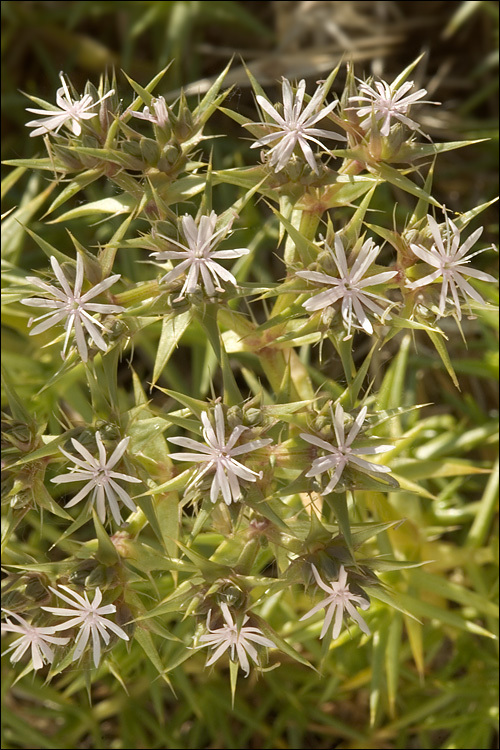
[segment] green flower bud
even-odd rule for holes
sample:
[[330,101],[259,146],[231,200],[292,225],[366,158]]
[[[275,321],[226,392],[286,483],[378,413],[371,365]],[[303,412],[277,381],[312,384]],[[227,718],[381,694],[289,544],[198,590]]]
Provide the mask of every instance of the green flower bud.
[[182,151],[178,143],[174,142],[169,142],[163,149],[161,153],[162,159],[166,160],[167,164],[171,166],[171,165],[175,164],[181,155]]
[[177,122],[174,127],[174,131],[177,137],[181,142],[188,139],[192,133],[193,125],[193,118],[183,94],[181,94],[178,117]]
[[140,158],[142,154],[141,149],[139,142],[130,140],[122,143],[121,146],[122,151],[129,155]]
[[47,588],[38,577],[30,579],[27,584],[25,590],[26,596],[33,600],[37,602],[42,602],[51,598],[50,593]]
[[263,415],[260,409],[250,408],[244,412],[244,422],[250,426],[256,426],[262,424],[263,420]]
[[226,416],[227,424],[231,430],[237,426],[242,424],[242,412],[240,406],[232,406],[228,408]]
[[109,342],[115,341],[128,334],[129,330],[128,326],[122,319],[118,318],[107,318],[106,325],[108,332],[107,338]]
[[85,587],[85,583],[87,578],[90,574],[98,565],[97,561],[93,559],[87,559],[78,565],[77,569],[72,572],[69,577],[69,582],[71,585],[75,585],[79,587]]
[[142,138],[140,142],[140,151],[142,156],[147,163],[151,165],[156,165],[160,158],[160,149],[158,145],[154,140],[147,138]]
[[119,429],[116,424],[101,420],[96,421],[96,428],[100,433],[103,440],[117,441],[121,437]]
[[112,585],[116,579],[116,572],[113,567],[99,565],[89,573],[85,579],[85,587],[93,588]]
[[193,598],[189,603],[186,608],[186,615],[190,615],[196,612],[201,601],[201,597],[197,595],[193,597]]
[[[93,430],[87,429],[83,429],[80,435],[75,436],[77,440],[87,447],[95,447],[95,434]],[[70,451],[70,452],[74,450],[70,439],[68,439],[64,446],[65,449]]]
[[230,607],[241,608],[246,604],[247,597],[246,593],[236,586],[231,582],[227,582],[221,587],[220,587],[216,597],[218,604],[225,603]]

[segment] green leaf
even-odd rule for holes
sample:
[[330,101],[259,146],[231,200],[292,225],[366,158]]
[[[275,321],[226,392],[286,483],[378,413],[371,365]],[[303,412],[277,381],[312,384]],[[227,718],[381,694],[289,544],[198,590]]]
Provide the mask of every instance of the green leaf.
[[103,526],[94,507],[92,509],[92,513],[98,544],[98,548],[96,558],[106,566],[110,566],[114,565],[120,561],[119,555],[109,536]]
[[134,640],[138,642],[146,654],[148,658],[156,669],[161,677],[169,684],[171,684],[165,673],[165,669],[154,643],[150,633],[143,628],[138,627],[134,634]]
[[234,705],[236,689],[238,673],[239,666],[238,662],[231,659],[229,664],[230,672],[231,703],[232,707],[234,710]]
[[379,163],[376,165],[370,165],[369,169],[371,173],[378,176],[383,180],[408,193],[422,199],[439,208],[443,208],[443,206],[430,195],[425,189],[418,186],[402,174],[397,170],[387,164]]
[[458,390],[461,390],[451,361],[442,339],[438,334],[431,330],[427,330],[427,333],[440,357],[447,371],[451,378],[453,383]]
[[91,184],[103,175],[104,171],[102,167],[94,169],[90,169],[74,178],[62,191],[49,207],[42,218],[44,218],[54,211],[79,192],[90,184]]
[[48,223],[51,224],[60,223],[74,219],[78,219],[97,214],[111,215],[116,216],[125,213],[129,213],[137,206],[137,202],[133,197],[124,194],[120,196],[106,198],[87,203],[70,210]]
[[124,71],[122,71],[131,86],[139,97],[133,103],[129,108],[135,111],[140,108],[143,104],[151,107],[153,98],[152,93],[172,64],[173,60],[167,65],[150,81],[150,83],[144,88],[127,75]]
[[162,329],[156,355],[152,381],[153,386],[162,374],[164,369],[172,354],[178,345],[184,333],[190,324],[192,319],[191,309],[187,311],[177,314],[174,313],[163,320]]
[[347,493],[331,493],[325,496],[325,502],[333,509],[340,530],[351,553],[353,553],[352,546],[351,528],[347,503]]

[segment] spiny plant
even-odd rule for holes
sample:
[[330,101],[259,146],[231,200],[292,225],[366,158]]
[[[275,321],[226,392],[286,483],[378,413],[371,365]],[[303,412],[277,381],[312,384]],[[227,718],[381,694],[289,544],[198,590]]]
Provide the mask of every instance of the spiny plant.
[[[471,606],[490,623],[495,608],[474,591],[422,570],[434,548],[404,521],[403,502],[449,499],[465,474],[477,483],[492,468],[461,457],[460,452],[495,438],[490,425],[457,443],[449,439],[450,419],[405,398],[405,378],[412,349],[433,347],[453,385],[460,386],[446,342],[465,323],[491,314],[495,277],[474,265],[489,247],[479,243],[482,229],[467,229],[489,202],[454,216],[431,195],[435,160],[440,153],[474,144],[470,141],[434,144],[421,130],[415,110],[427,94],[409,79],[418,59],[391,82],[356,79],[350,65],[340,99],[330,98],[338,67],[308,96],[305,82],[282,81],[282,101],[273,105],[249,71],[259,113],[254,122],[225,106],[224,71],[197,105],[155,94],[166,68],[145,87],[128,78],[134,96],[127,105],[119,96],[115,77],[103,76],[98,89],[90,82],[81,97],[63,73],[55,104],[33,97],[31,136],[43,139],[47,154],[41,158],[13,160],[9,187],[28,169],[44,171],[44,189],[5,218],[6,229],[21,225],[50,263],[27,277],[19,266],[19,245],[8,241],[4,253],[6,321],[31,349],[30,396],[11,371],[4,370],[4,588],[5,632],[16,634],[7,649],[18,679],[40,669],[48,682],[82,676],[88,687],[107,669],[126,688],[135,670],[125,651],[140,652],[169,685],[172,672],[187,660],[227,663],[233,702],[239,670],[265,672],[288,662],[320,673],[337,640],[351,637],[366,649],[370,638],[380,661],[389,631],[394,654],[402,641],[402,616],[418,670],[422,670],[421,618],[484,637],[491,636],[489,625],[435,602],[437,596]],[[216,109],[236,121],[261,157],[255,165],[219,168],[206,146],[205,126]],[[79,195],[79,203],[51,220],[59,224],[97,218],[110,225],[108,240],[94,248],[82,245],[75,229],[54,246],[28,224],[52,193],[45,219]],[[471,549],[485,542],[494,502],[488,483],[480,520],[471,527]],[[406,214],[382,215],[376,210],[378,191],[388,188],[405,197]],[[263,228],[252,238],[245,230],[244,217],[261,210]],[[392,666],[388,686],[391,712],[395,705],[398,666]],[[237,198],[223,206],[229,185]],[[86,201],[90,186],[103,197]]]

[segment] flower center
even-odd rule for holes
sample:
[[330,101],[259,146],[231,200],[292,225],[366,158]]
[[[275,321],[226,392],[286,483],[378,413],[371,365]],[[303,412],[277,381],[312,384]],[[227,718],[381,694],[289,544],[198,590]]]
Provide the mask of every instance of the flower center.
[[105,486],[108,484],[109,476],[107,469],[102,467],[94,472],[94,480],[96,486]]

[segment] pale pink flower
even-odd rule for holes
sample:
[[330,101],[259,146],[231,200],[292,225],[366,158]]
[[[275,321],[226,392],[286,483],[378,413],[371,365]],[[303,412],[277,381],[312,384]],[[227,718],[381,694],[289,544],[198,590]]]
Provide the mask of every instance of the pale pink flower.
[[345,413],[342,406],[338,403],[335,410],[335,414],[332,418],[337,444],[333,445],[318,437],[305,433],[301,433],[300,437],[311,444],[324,450],[328,455],[315,459],[310,470],[306,473],[305,477],[313,477],[333,469],[333,475],[322,494],[326,495],[333,491],[339,481],[346,466],[350,464],[357,470],[369,475],[375,475],[390,472],[390,468],[386,466],[372,463],[360,457],[360,455],[376,455],[390,450],[392,446],[386,445],[360,446],[356,448],[353,443],[362,427],[367,413],[367,407],[363,407],[359,412],[352,425],[346,438],[345,435]]
[[81,122],[97,116],[98,112],[88,112],[114,93],[114,89],[109,91],[95,102],[90,94],[83,95],[79,101],[73,101],[66,81],[62,72],[59,75],[62,85],[56,92],[56,100],[58,107],[43,109],[26,108],[28,112],[46,116],[41,119],[28,122],[25,126],[37,128],[30,133],[30,138],[52,132],[57,133],[63,125],[68,126],[77,137],[81,134]]
[[362,246],[356,259],[349,269],[342,239],[336,234],[333,249],[326,245],[331,254],[339,273],[339,278],[324,273],[312,271],[299,271],[296,275],[300,277],[320,284],[327,285],[327,290],[319,293],[304,302],[303,307],[309,312],[329,307],[341,301],[341,312],[343,321],[349,336],[352,328],[361,328],[368,334],[373,334],[373,327],[366,313],[365,308],[380,318],[388,319],[390,317],[380,304],[375,303],[375,299],[387,306],[389,302],[380,295],[370,292],[367,288],[385,283],[397,275],[397,271],[388,271],[364,277],[370,267],[375,261],[381,249],[370,239],[366,240]]
[[307,105],[303,108],[306,85],[304,78],[299,82],[295,96],[289,81],[283,77],[282,89],[283,105],[283,116],[275,109],[265,97],[257,95],[257,101],[261,108],[274,120],[276,124],[263,121],[257,124],[277,128],[276,132],[265,135],[252,144],[251,148],[264,147],[274,142],[279,141],[268,152],[271,157],[269,163],[278,173],[287,165],[296,146],[299,146],[307,163],[315,173],[319,172],[315,156],[311,147],[308,142],[313,142],[326,152],[327,148],[318,138],[326,138],[345,141],[345,137],[332,131],[312,127],[331,112],[339,102],[337,100],[321,108],[325,95],[323,86],[319,86]]
[[202,643],[198,648],[208,645],[216,650],[205,666],[210,666],[224,654],[230,648],[230,657],[233,662],[236,658],[247,677],[250,670],[248,656],[259,666],[257,649],[251,643],[271,648],[276,646],[270,639],[266,638],[260,629],[256,627],[244,627],[249,618],[246,614],[242,622],[242,626],[238,628],[226,603],[222,603],[221,607],[226,625],[214,630],[210,629],[210,611],[207,618],[207,624],[208,634],[202,635],[199,639]]
[[224,227],[215,232],[217,215],[213,210],[209,216],[202,216],[197,224],[191,216],[187,215],[182,217],[182,229],[188,245],[186,246],[177,241],[162,235],[156,235],[181,249],[179,250],[158,251],[151,254],[159,261],[177,259],[181,261],[174,269],[162,277],[161,281],[170,284],[187,271],[187,275],[177,300],[181,300],[188,294],[194,293],[198,287],[198,281],[200,274],[207,294],[212,297],[216,292],[225,292],[220,281],[226,281],[237,287],[237,282],[234,276],[230,272],[217,262],[217,260],[236,258],[246,255],[250,252],[248,248],[242,248],[223,250],[215,250],[216,246],[224,239],[231,229],[231,222]]
[[362,616],[357,612],[356,607],[366,610],[369,606],[369,601],[362,596],[351,593],[347,581],[347,572],[342,564],[340,568],[338,580],[325,584],[321,578],[315,566],[311,565],[317,584],[329,595],[301,617],[300,621],[307,619],[324,608],[326,613],[320,636],[321,640],[327,633],[333,618],[335,616],[332,634],[334,641],[339,635],[341,630],[345,611],[354,620],[365,634],[369,635],[371,631]]
[[251,441],[235,446],[239,438],[248,428],[241,425],[236,426],[226,440],[225,431],[224,414],[221,404],[216,404],[214,409],[215,423],[215,430],[212,425],[207,412],[202,412],[201,417],[205,444],[188,438],[180,437],[168,438],[168,441],[196,452],[182,453],[172,453],[170,457],[177,460],[194,462],[204,464],[195,474],[190,484],[197,484],[202,477],[210,471],[215,470],[210,493],[211,502],[215,503],[221,493],[226,504],[238,501],[241,497],[241,490],[239,480],[243,480],[253,482],[262,477],[262,472],[256,472],[246,467],[233,457],[253,451],[272,443],[272,439],[260,439]]
[[121,277],[117,273],[102,281],[82,295],[82,288],[84,277],[84,269],[82,257],[78,254],[77,259],[75,284],[73,290],[56,258],[51,255],[50,260],[53,271],[62,288],[60,289],[35,277],[26,277],[27,281],[45,292],[48,298],[26,298],[21,300],[22,304],[32,307],[48,308],[52,311],[29,321],[29,326],[34,322],[39,323],[30,331],[30,335],[36,335],[64,321],[65,337],[61,357],[65,358],[72,329],[74,328],[77,347],[82,361],[88,361],[88,350],[84,330],[86,330],[97,347],[105,352],[108,347],[98,328],[106,332],[105,326],[93,316],[89,312],[105,314],[123,312],[124,308],[118,305],[93,303],[89,301],[108,289]]
[[148,121],[160,127],[163,127],[169,123],[169,116],[165,100],[163,96],[151,99],[152,112],[148,106],[145,106],[142,112],[137,112],[130,110],[127,111],[134,117]]
[[433,245],[429,251],[421,245],[411,244],[411,249],[417,257],[436,269],[435,271],[414,282],[409,282],[408,286],[412,289],[416,289],[432,283],[438,279],[442,280],[439,305],[439,316],[444,315],[448,298],[448,292],[451,292],[453,302],[458,319],[461,320],[461,307],[459,297],[459,291],[465,300],[468,296],[477,302],[484,305],[485,301],[477,291],[462,277],[467,276],[488,282],[496,283],[496,279],[492,275],[473,268],[467,265],[474,256],[490,248],[484,248],[473,253],[468,254],[473,245],[477,242],[483,231],[482,226],[474,231],[460,247],[460,233],[457,227],[447,216],[443,234],[434,218],[428,214],[427,219],[434,241]]
[[72,618],[53,627],[55,631],[63,631],[79,625],[80,626],[72,661],[77,660],[82,654],[86,647],[90,637],[92,637],[93,659],[95,667],[99,665],[101,653],[101,638],[107,646],[110,641],[109,629],[120,638],[128,641],[129,637],[118,625],[104,616],[116,612],[116,606],[112,604],[101,606],[102,594],[98,586],[95,590],[93,602],[90,602],[86,592],[83,597],[65,585],[58,585],[60,589],[71,595],[73,600],[55,588],[49,587],[55,595],[70,605],[70,608],[64,608],[43,606],[42,609],[58,616]]
[[98,449],[98,458],[93,456],[80,442],[72,437],[72,443],[74,447],[83,458],[73,456],[60,447],[59,449],[64,456],[75,463],[75,467],[70,473],[55,477],[51,481],[57,484],[86,481],[85,485],[65,507],[71,507],[77,504],[91,493],[91,504],[96,503],[98,517],[104,524],[106,516],[105,500],[107,500],[113,518],[117,524],[121,524],[122,520],[119,507],[119,500],[131,511],[137,510],[136,505],[129,495],[115,480],[119,479],[127,482],[140,483],[140,479],[113,470],[126,451],[130,438],[128,437],[120,441],[108,460],[106,456],[106,450],[98,430],[95,436]]
[[68,643],[69,638],[54,637],[57,627],[53,626],[40,627],[30,624],[22,617],[14,612],[4,609],[3,611],[9,616],[15,618],[19,624],[15,623],[8,618],[1,626],[1,632],[13,632],[21,635],[1,654],[12,652],[10,659],[13,664],[19,661],[27,650],[31,648],[32,669],[37,670],[43,667],[44,663],[52,664],[54,657],[54,652],[50,645],[64,645]]
[[364,130],[368,130],[372,124],[372,118],[376,121],[383,121],[380,131],[383,136],[389,135],[392,120],[398,120],[414,131],[419,129],[418,124],[409,118],[407,113],[411,105],[421,100],[428,92],[423,88],[411,94],[407,93],[414,87],[413,81],[407,81],[397,88],[384,81],[376,81],[372,87],[366,83],[360,83],[359,90],[364,96],[353,96],[349,98],[349,102],[367,102],[367,105],[355,107],[358,117],[363,118],[360,124]]

